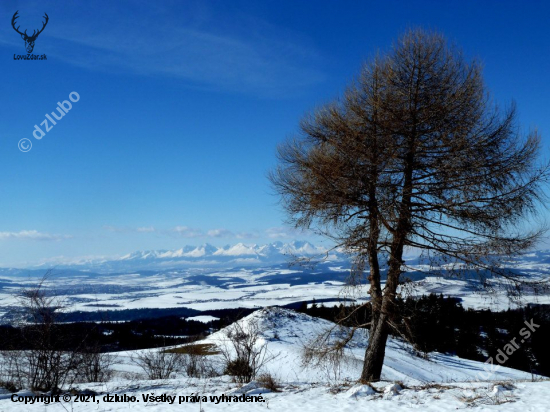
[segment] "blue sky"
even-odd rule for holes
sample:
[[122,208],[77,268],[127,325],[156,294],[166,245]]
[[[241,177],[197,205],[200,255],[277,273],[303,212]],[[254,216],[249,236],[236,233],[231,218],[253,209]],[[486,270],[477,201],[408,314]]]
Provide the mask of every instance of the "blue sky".
[[[143,249],[173,249],[189,244],[259,243],[308,237],[284,226],[284,214],[266,179],[266,173],[275,163],[275,146],[296,131],[300,118],[310,110],[337,97],[358,72],[362,63],[379,51],[385,51],[406,28],[419,26],[440,31],[463,48],[466,56],[479,58],[485,65],[485,80],[498,104],[518,103],[520,125],[526,130],[537,127],[543,137],[543,154],[548,157],[550,137],[550,6],[542,1],[220,1],[27,1],[3,0],[0,4],[0,56],[2,67],[0,126],[0,266],[24,266],[55,257],[112,256]],[[39,28],[45,11],[50,21],[36,41],[34,54],[47,54],[47,61],[15,61],[13,54],[25,54],[24,43],[9,22],[17,9],[21,28]],[[75,90],[81,99],[40,141],[31,136],[35,125],[39,123]],[[27,137],[34,146],[26,154],[18,150],[17,143]]]

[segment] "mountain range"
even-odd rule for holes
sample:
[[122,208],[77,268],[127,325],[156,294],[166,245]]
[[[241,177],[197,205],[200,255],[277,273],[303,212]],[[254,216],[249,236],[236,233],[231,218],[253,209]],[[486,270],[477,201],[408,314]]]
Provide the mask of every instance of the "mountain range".
[[[274,242],[266,244],[246,244],[240,243],[218,247],[207,243],[197,246],[188,245],[177,249],[169,250],[151,250],[137,251],[120,256],[97,258],[79,258],[75,259],[57,258],[26,269],[68,269],[80,271],[91,271],[99,273],[126,273],[134,271],[164,271],[173,269],[177,270],[190,268],[207,269],[223,269],[286,266],[301,260],[310,260],[344,268],[350,268],[350,256],[339,249],[330,249],[326,247],[313,244],[307,241],[293,241],[288,243]],[[506,259],[504,266],[516,270],[524,272],[547,273],[550,268],[550,250],[539,250],[523,254],[512,259]],[[421,268],[427,263],[424,259],[416,255],[406,256],[407,265]],[[385,268],[385,261],[381,261],[381,266]]]
[[261,245],[240,243],[218,247],[208,244],[197,246],[185,246],[181,248],[172,250],[152,250],[138,251],[114,258],[90,258],[71,260],[52,260],[33,268],[53,267],[60,269],[92,270],[99,272],[119,272],[139,270],[157,270],[180,269],[188,267],[224,268],[239,267],[269,266],[290,263],[299,258],[324,259],[344,262],[348,260],[347,256],[339,251],[330,251],[324,247],[314,245],[307,241],[294,241],[289,243],[277,242]]

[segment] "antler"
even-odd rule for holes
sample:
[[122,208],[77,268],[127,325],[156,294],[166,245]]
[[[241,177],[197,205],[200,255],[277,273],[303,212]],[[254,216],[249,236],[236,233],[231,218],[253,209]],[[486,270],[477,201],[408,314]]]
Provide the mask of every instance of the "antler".
[[12,18],[11,24],[12,22],[12,27],[13,27],[15,31],[21,35],[23,35],[27,36],[26,31],[26,29],[24,33],[22,33],[18,30],[20,26],[16,27],[18,28],[15,27],[16,19],[20,16],[17,16],[18,12],[19,11],[16,11]]
[[43,26],[37,33],[36,30],[33,30],[33,34],[30,36],[27,35],[27,30],[23,33],[18,30],[20,26],[16,28],[15,26],[16,20],[19,16],[17,15],[19,11],[16,11],[12,18],[12,25],[15,30],[20,34],[30,38],[34,39],[43,31],[47,24],[49,20],[47,13],[45,13],[45,22],[43,22]]
[[43,31],[47,24],[49,20],[47,13],[45,13],[45,22],[43,22],[43,26],[35,35],[33,31],[33,37],[36,37]]

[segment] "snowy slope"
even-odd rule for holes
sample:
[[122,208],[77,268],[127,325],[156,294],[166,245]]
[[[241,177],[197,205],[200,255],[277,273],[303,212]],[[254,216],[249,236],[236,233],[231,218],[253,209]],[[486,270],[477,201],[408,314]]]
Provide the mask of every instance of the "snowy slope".
[[[149,381],[129,377],[128,373],[137,371],[127,362],[132,352],[117,353],[119,376],[113,381],[105,384],[87,383],[77,385],[77,389],[95,391],[94,402],[84,403],[72,400],[46,405],[39,402],[32,405],[12,401],[10,393],[0,391],[0,411],[21,412],[46,410],[51,412],[74,411],[131,411],[138,412],[187,410],[206,411],[240,411],[301,412],[373,410],[385,412],[401,412],[415,410],[444,412],[466,409],[476,411],[521,411],[542,412],[550,408],[550,381],[530,382],[531,375],[504,367],[486,381],[477,381],[477,372],[483,369],[483,364],[440,354],[431,354],[430,360],[420,359],[412,354],[409,346],[391,339],[387,349],[382,381],[369,386],[355,383],[364,346],[362,337],[353,340],[348,358],[340,376],[336,377],[322,370],[305,369],[300,364],[300,345],[333,325],[329,322],[279,308],[267,308],[256,312],[238,322],[245,331],[257,323],[263,330],[260,344],[267,342],[270,353],[279,355],[264,368],[277,378],[280,384],[280,392],[270,392],[255,381],[240,388],[226,376],[203,379],[190,378],[180,375],[171,380]],[[251,403],[217,402],[209,396],[242,395],[261,395],[264,402]],[[135,401],[114,403],[105,401],[105,394],[135,396]],[[225,334],[223,330],[208,337],[203,343],[224,344]],[[193,394],[205,397],[201,405],[188,403],[185,397]],[[172,396],[173,404],[163,398],[145,401],[145,396],[152,395],[159,396]],[[14,396],[32,395],[28,392],[22,391]],[[126,377],[121,377],[120,372],[126,373]]]
[[[356,380],[360,375],[367,339],[367,335],[358,332],[351,342],[343,364],[340,371],[323,368],[318,369],[304,368],[301,362],[301,354],[304,345],[325,331],[333,329],[332,338],[346,332],[328,321],[286,309],[272,307],[259,310],[238,321],[244,331],[256,323],[262,331],[259,343],[267,343],[269,354],[278,356],[266,366],[266,370],[284,381],[314,382],[339,379]],[[410,385],[418,385],[430,382],[447,383],[481,380],[489,367],[483,363],[438,353],[431,353],[428,360],[415,355],[411,345],[390,337],[388,344],[382,376],[383,380],[394,381],[398,380]],[[488,381],[531,379],[531,374],[524,372],[502,367],[495,373],[488,377]],[[206,338],[204,342],[229,347],[225,330],[221,330]]]

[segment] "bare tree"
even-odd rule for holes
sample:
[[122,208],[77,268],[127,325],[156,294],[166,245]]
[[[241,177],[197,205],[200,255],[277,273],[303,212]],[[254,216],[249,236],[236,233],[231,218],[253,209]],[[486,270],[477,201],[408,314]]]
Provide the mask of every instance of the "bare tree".
[[64,305],[60,299],[45,288],[44,283],[47,279],[47,275],[35,286],[23,291],[20,298],[20,303],[24,311],[26,318],[21,327],[24,350],[12,351],[19,359],[19,371],[23,374],[22,378],[26,385],[32,389],[57,391],[65,382],[74,378],[75,362],[74,352],[67,350],[67,342],[71,337],[62,333],[57,322],[58,316]]
[[[532,246],[544,231],[543,225],[531,224],[543,197],[541,187],[548,179],[548,164],[538,164],[540,140],[536,130],[522,136],[517,125],[514,105],[504,111],[494,107],[483,83],[480,63],[468,61],[440,35],[419,30],[412,30],[400,38],[388,54],[374,59],[365,65],[359,78],[347,90],[342,99],[321,108],[305,118],[301,125],[301,135],[280,146],[278,153],[280,164],[269,176],[294,226],[315,230],[335,240],[336,246],[344,248],[354,256],[353,282],[360,285],[363,273],[367,272],[372,318],[370,322],[359,326],[371,328],[361,378],[364,382],[380,380],[388,334],[397,310],[395,301],[406,265],[402,255],[406,247],[416,248],[434,264],[448,263],[502,277],[518,288],[525,279],[500,269],[498,257],[516,254]],[[385,285],[382,289],[381,266],[387,268]]]
[[114,357],[101,351],[101,346],[94,334],[89,332],[82,335],[73,333],[70,329],[59,323],[60,314],[67,309],[66,301],[60,298],[47,283],[51,272],[47,272],[37,284],[23,290],[18,298],[22,311],[16,334],[8,341],[2,340],[2,346],[8,349],[0,352],[2,363],[0,370],[0,381],[4,380],[13,387],[19,388],[28,387],[33,390],[56,391],[66,384],[71,384],[76,381],[97,382],[104,382],[110,379],[112,372],[111,367],[114,362]]
[[276,358],[278,355],[268,354],[267,342],[261,339],[262,328],[256,319],[250,318],[248,322],[244,325],[240,322],[236,322],[229,326],[225,330],[225,339],[222,343],[218,345],[225,362],[225,373],[232,376],[237,383],[245,383],[249,382],[255,378],[261,368],[268,362]]
[[115,362],[115,357],[107,353],[102,352],[98,343],[92,345],[88,345],[74,354],[76,379],[82,382],[108,382],[111,378],[113,373],[112,366]]

